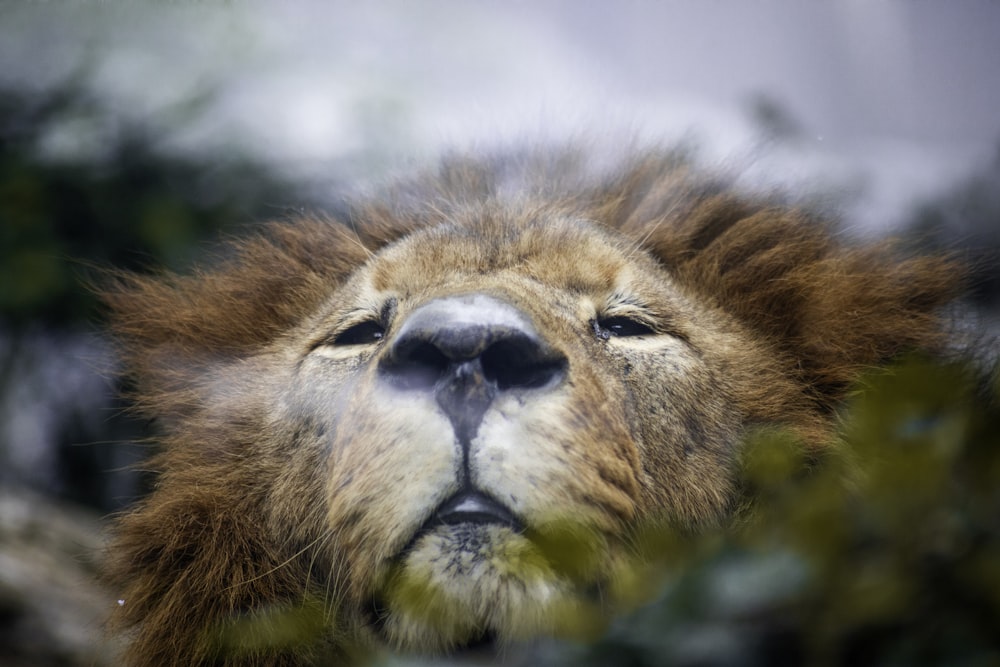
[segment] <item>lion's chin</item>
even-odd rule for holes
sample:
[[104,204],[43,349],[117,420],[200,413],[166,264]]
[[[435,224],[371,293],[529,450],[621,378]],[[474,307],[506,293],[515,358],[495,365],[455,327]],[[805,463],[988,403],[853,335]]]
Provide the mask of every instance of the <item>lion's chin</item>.
[[417,538],[412,547],[383,580],[380,595],[380,624],[384,639],[398,649],[423,652],[448,652],[490,641],[501,645],[542,636],[573,636],[595,624],[596,606],[580,593],[581,586],[556,570],[534,542],[505,525],[469,523],[438,526]]

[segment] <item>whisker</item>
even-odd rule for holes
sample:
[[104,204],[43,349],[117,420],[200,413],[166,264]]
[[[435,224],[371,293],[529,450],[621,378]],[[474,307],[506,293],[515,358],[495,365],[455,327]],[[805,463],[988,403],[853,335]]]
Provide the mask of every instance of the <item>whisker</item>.
[[326,539],[327,535],[321,535],[304,546],[296,552],[280,563],[269,569],[251,578],[241,581],[237,584],[233,584],[222,589],[224,591],[230,591],[238,585],[242,586],[262,579],[288,566],[304,553]]

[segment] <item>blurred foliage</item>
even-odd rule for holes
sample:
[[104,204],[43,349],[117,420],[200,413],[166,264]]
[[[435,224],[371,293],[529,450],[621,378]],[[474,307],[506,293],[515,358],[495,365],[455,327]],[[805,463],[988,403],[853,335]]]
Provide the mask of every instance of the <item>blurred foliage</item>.
[[291,187],[262,165],[239,157],[193,157],[173,155],[160,149],[150,130],[122,122],[76,85],[69,83],[43,92],[0,88],[0,324],[11,329],[33,324],[57,328],[94,319],[95,298],[80,279],[89,267],[134,269],[152,266],[178,268],[188,263],[200,243],[217,236],[218,232],[257,217],[281,215],[285,203],[298,197]]
[[[653,560],[659,558],[673,580],[661,600],[616,622],[605,639],[562,655],[554,664],[647,666],[724,664],[729,665],[811,664],[816,665],[985,665],[1000,662],[1000,387],[996,378],[984,384],[970,366],[913,360],[887,370],[873,372],[845,411],[842,432],[844,450],[805,473],[800,449],[781,433],[761,433],[749,443],[743,465],[755,502],[753,517],[733,531],[684,539],[683,557],[650,551]],[[679,539],[668,532],[661,542]]]
[[209,633],[208,641],[217,656],[262,656],[302,644],[314,642],[323,634],[325,628],[335,624],[335,620],[319,601],[308,599],[298,605],[267,609],[233,619],[220,628]]

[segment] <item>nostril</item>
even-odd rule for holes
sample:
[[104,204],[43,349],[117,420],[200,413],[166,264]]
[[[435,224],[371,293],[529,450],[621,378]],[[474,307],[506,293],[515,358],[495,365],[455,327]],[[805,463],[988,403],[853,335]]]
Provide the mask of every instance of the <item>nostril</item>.
[[494,382],[499,390],[538,388],[545,386],[562,376],[566,362],[562,357],[546,353],[536,340],[528,336],[518,335],[512,338],[498,341],[485,350],[481,356],[483,371],[487,379]]
[[451,360],[434,345],[428,342],[411,339],[393,349],[390,357],[383,365],[397,384],[403,388],[414,389],[431,388],[448,370]]

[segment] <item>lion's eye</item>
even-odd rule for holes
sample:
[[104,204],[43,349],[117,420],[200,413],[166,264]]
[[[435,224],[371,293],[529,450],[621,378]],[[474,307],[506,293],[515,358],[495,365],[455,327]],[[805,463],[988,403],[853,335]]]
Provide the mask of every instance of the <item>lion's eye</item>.
[[594,324],[595,333],[602,338],[607,339],[613,336],[620,337],[652,335],[656,332],[648,325],[640,321],[631,318],[620,316],[615,316],[596,320]]
[[368,320],[356,324],[337,334],[332,341],[333,345],[347,346],[354,345],[367,345],[376,343],[383,339],[385,332],[384,326],[375,321]]

